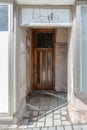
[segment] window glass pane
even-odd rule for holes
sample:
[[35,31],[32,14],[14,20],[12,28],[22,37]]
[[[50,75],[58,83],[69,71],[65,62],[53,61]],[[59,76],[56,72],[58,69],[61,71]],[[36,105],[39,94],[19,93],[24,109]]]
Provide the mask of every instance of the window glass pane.
[[36,33],[35,36],[35,46],[36,48],[40,48],[41,46],[41,34],[40,33]]
[[40,52],[37,52],[37,67],[36,65],[37,69],[36,67],[37,71],[37,83],[40,83]]
[[42,33],[36,33],[35,36],[35,47],[38,48],[52,48],[53,42],[53,33],[49,32],[50,33],[44,32]]
[[7,31],[8,29],[8,5],[5,5],[1,6],[0,4],[0,31]]
[[45,72],[46,74],[45,65],[46,60],[45,62],[46,57],[46,53],[44,51],[42,54],[42,82],[45,83],[46,83],[46,79]]
[[52,48],[53,42],[53,33],[48,33],[47,40],[47,46],[48,48]]
[[51,76],[50,78],[51,75],[51,71],[50,73],[51,69],[51,54],[52,53],[48,52],[48,83],[51,83]]
[[81,37],[82,35],[81,40],[81,46],[82,60],[81,58],[82,66],[82,73],[81,77],[82,77],[81,79],[82,83],[81,84],[82,88],[81,86],[82,90],[83,91],[87,91],[87,7],[82,7],[81,10]]
[[41,47],[43,48],[47,48],[47,33],[42,33],[42,42]]

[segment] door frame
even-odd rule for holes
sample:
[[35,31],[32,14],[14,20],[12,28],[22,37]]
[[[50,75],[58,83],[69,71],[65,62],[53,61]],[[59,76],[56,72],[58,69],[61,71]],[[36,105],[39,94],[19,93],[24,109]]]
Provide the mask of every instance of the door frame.
[[[52,55],[53,61],[53,71],[52,69],[53,76],[52,74],[53,80],[53,89],[51,90],[55,90],[55,29],[32,29],[32,36],[31,45],[32,43],[31,48],[31,53],[32,51],[31,56],[31,67],[32,71],[31,69],[32,76],[31,74],[32,78],[32,90],[36,90],[34,86],[34,72],[33,68],[34,64],[34,50],[35,36],[35,32],[52,32],[53,34],[53,57]],[[40,89],[40,91],[41,91],[41,90]]]

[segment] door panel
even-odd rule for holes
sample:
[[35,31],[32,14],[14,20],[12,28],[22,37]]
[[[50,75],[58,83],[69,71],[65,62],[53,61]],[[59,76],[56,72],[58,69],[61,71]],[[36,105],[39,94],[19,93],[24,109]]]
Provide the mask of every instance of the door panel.
[[35,79],[35,88],[38,89],[52,89],[52,49],[47,49],[49,48],[41,49],[39,48],[34,50],[36,60],[35,58],[35,62],[34,71]]
[[43,90],[49,90],[53,89],[53,32],[37,32],[37,30],[34,34],[34,46],[33,51],[34,49],[33,54],[34,52],[33,57],[34,55],[33,60],[33,65],[34,63],[33,67],[34,77],[33,79],[34,83],[33,81],[34,85],[34,89]]

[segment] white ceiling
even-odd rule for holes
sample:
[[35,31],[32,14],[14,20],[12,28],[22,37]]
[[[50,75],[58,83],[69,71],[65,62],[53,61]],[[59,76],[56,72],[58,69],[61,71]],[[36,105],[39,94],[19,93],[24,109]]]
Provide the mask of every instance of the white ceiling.
[[75,0],[16,0],[17,4],[22,5],[73,5],[75,2]]

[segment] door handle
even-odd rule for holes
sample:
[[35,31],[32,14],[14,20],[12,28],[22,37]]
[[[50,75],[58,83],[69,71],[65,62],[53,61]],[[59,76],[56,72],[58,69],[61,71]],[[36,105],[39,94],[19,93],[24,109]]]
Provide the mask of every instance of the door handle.
[[34,72],[36,73],[38,69],[37,70],[37,66],[34,66]]

